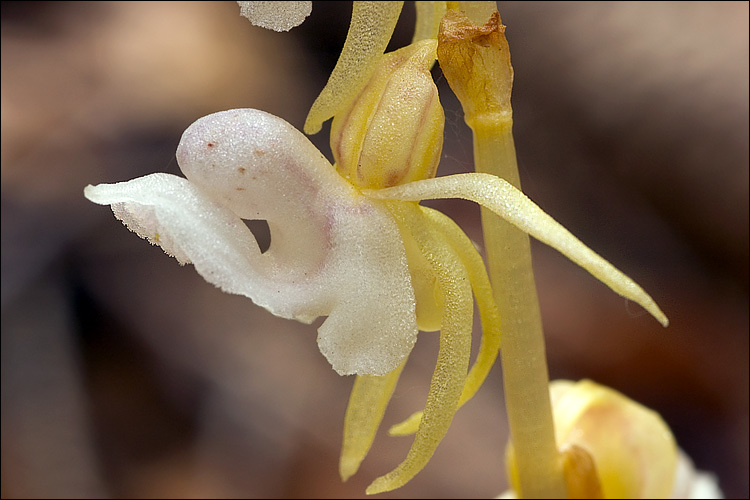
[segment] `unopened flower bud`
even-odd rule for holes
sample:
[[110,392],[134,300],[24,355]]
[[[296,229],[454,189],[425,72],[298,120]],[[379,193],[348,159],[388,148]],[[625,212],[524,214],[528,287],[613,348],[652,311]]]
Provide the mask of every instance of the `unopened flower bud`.
[[[586,380],[576,382],[559,380],[551,382],[550,389],[557,444],[563,459],[563,473],[570,498],[670,498],[677,472],[678,449],[671,431],[660,415],[608,387]],[[506,454],[509,475],[516,491],[520,488],[512,444],[509,444]]]
[[331,146],[339,173],[357,186],[373,189],[394,186],[412,181],[434,177],[440,158],[443,143],[444,113],[429,69],[436,58],[436,40],[423,40],[384,56],[367,84],[346,109],[334,118],[331,131]]

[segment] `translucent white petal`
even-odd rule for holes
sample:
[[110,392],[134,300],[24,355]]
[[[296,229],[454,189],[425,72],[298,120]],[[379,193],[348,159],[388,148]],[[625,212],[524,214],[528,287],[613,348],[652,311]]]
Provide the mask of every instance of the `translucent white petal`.
[[294,275],[290,273],[279,274],[262,255],[255,239],[250,231],[236,214],[211,198],[202,190],[184,178],[164,173],[157,173],[125,182],[86,187],[84,194],[91,201],[101,204],[110,204],[116,216],[137,234],[162,247],[165,252],[178,258],[181,263],[193,263],[200,274],[209,282],[227,292],[246,296],[278,316],[309,322],[316,318],[323,307],[314,291],[321,286],[312,280],[304,285],[294,283]]
[[703,471],[696,469],[694,463],[686,453],[680,449],[679,452],[677,470],[675,474],[674,486],[669,498],[678,499],[720,499],[725,498],[723,493],[719,487],[716,475],[710,472]]
[[238,1],[241,10],[240,14],[248,19],[253,25],[280,32],[287,31],[299,25],[310,15],[312,8],[312,1]]
[[[155,174],[124,183],[86,187],[85,196],[99,204],[113,204],[127,225],[184,262],[192,262],[205,279],[228,292],[244,295],[279,316],[310,322],[318,316],[329,316],[319,329],[318,345],[337,373],[381,375],[395,369],[410,351],[416,339],[415,302],[401,236],[393,218],[381,202],[369,200],[347,183],[304,135],[282,119],[258,110],[243,109],[221,112],[199,119],[184,132],[176,155],[187,180],[166,174]],[[263,255],[241,219],[267,219],[271,232],[271,246]]]

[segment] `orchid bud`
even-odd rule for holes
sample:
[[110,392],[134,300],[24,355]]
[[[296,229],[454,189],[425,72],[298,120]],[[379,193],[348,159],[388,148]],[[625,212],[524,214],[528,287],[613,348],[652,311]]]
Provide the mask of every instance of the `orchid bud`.
[[393,186],[413,181],[434,177],[440,158],[443,143],[444,113],[438,97],[438,92],[430,73],[430,68],[436,58],[436,40],[424,40],[383,56],[372,76],[363,89],[345,110],[334,117],[331,130],[331,146],[339,173],[356,186],[375,189]]
[[[587,380],[576,382],[558,380],[550,383],[550,390],[557,444],[563,460],[563,471],[570,498],[669,498],[675,482],[678,460],[678,449],[671,431],[659,414],[641,405],[612,389]],[[509,444],[506,454],[509,475],[517,492],[519,487],[518,476],[512,445]]]

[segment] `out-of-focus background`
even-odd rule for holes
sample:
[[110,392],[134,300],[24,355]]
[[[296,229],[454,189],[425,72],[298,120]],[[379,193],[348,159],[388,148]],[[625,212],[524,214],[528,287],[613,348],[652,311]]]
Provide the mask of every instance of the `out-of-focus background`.
[[[173,154],[184,129],[200,116],[229,108],[252,107],[275,113],[299,128],[336,60],[348,26],[351,2],[316,2],[308,21],[286,34],[251,27],[234,2],[2,2],[2,497],[363,497],[365,485],[403,460],[411,440],[380,434],[360,472],[346,484],[337,477],[337,462],[344,412],[352,379],[336,375],[316,348],[315,328],[274,317],[245,298],[224,294],[123,227],[106,208],[83,199],[85,184],[121,181],[154,172],[180,173]],[[668,330],[555,252],[535,242],[533,248],[552,378],[596,379],[659,411],[698,467],[715,472],[727,497],[748,497],[748,2],[578,3],[499,2],[515,69],[515,136],[524,189],[533,200],[651,293],[672,320]],[[494,497],[507,487],[502,456],[507,438],[500,368],[496,366],[478,396],[460,411],[430,464],[408,486],[382,497]],[[384,429],[423,405],[437,349],[437,336],[422,334],[387,413]],[[441,174],[471,171],[471,138],[455,99],[438,69],[434,70],[448,118]],[[477,207],[467,202],[445,201],[431,203],[455,218],[480,243]],[[390,48],[406,45],[411,37],[415,7],[408,1]],[[312,140],[330,159],[326,128]]]

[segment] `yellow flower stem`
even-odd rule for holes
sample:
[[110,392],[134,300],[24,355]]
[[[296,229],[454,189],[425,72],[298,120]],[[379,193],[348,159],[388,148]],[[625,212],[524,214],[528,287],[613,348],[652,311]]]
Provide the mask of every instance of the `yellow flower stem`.
[[[507,413],[518,466],[522,498],[562,498],[567,495],[556,445],[549,392],[549,382],[541,318],[533,272],[529,236],[486,208],[482,208],[482,223],[490,277],[503,324],[503,347],[501,352]],[[521,189],[512,134],[512,120],[508,119],[498,122],[475,122],[473,129],[475,171],[499,176]]]
[[[525,233],[483,207],[482,222],[492,287],[503,324],[503,345],[501,351],[507,412],[520,480],[520,498],[566,498],[567,494],[555,440],[543,333],[530,252],[529,238]],[[512,111],[510,102],[513,74],[505,30],[496,11],[485,25],[479,27],[464,15],[449,10],[444,17],[439,32],[438,59],[447,81],[462,104],[466,121],[473,133],[475,171],[499,176],[520,190],[520,183],[512,134]]]

